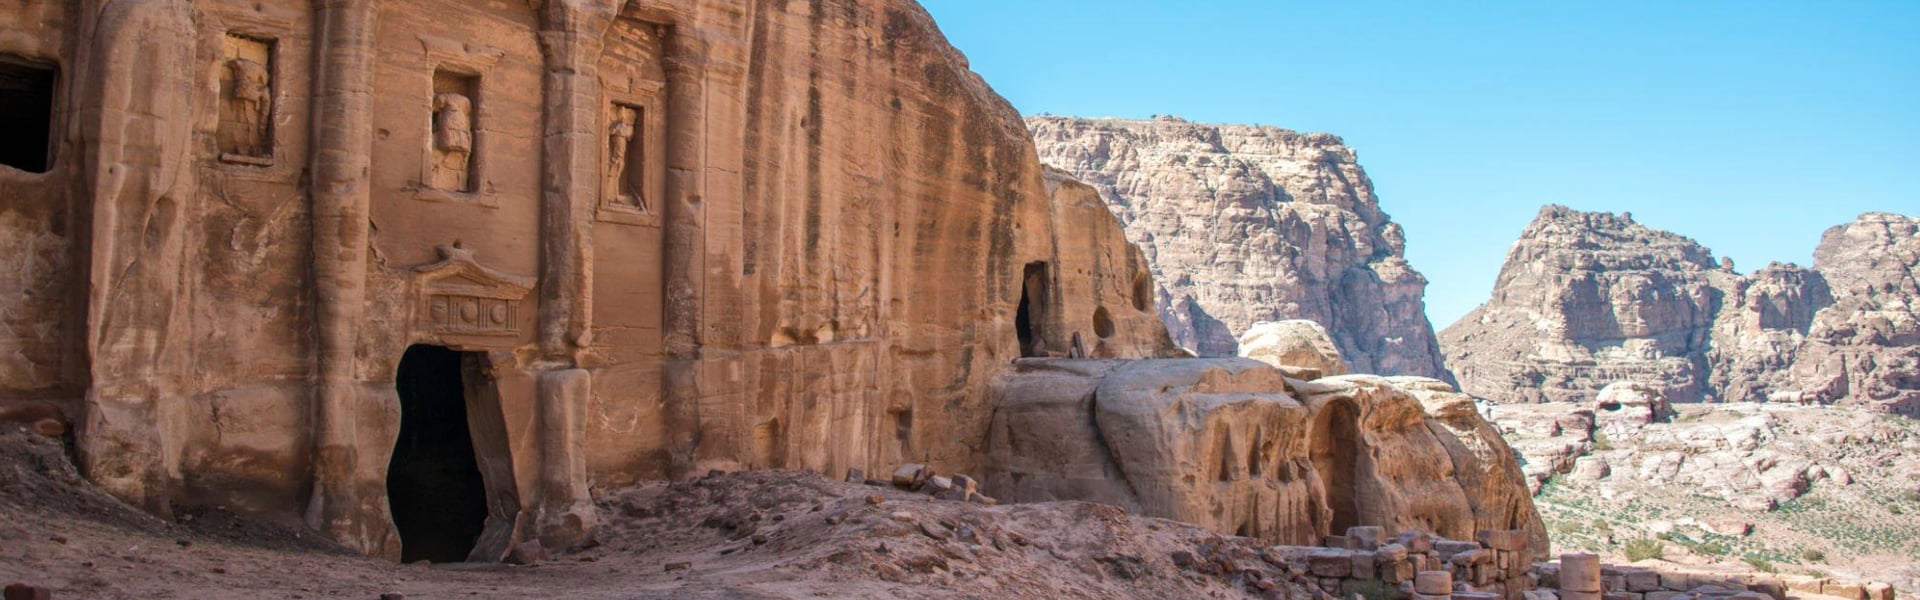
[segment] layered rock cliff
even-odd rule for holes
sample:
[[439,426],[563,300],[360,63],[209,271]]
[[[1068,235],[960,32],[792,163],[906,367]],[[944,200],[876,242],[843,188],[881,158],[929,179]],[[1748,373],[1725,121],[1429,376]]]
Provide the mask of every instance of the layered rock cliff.
[[1125,226],[1128,238],[1144,250],[1159,286],[1158,307],[1176,342],[1202,356],[1234,356],[1238,337],[1256,322],[1305,319],[1324,324],[1355,371],[1452,379],[1443,364],[1422,301],[1426,280],[1405,261],[1403,231],[1382,212],[1369,180],[1352,151],[1336,136],[1249,125],[1205,125],[1172,118],[1132,120],[1040,116],[1028,118],[1042,162],[1067,170],[1097,188]]
[[1875,212],[1828,231],[1817,251],[1814,269],[1777,263],[1744,276],[1692,239],[1640,225],[1628,215],[1584,212],[1548,205],[1524,231],[1509,254],[1490,300],[1441,333],[1442,345],[1466,392],[1508,402],[1589,401],[1605,386],[1619,381],[1651,385],[1671,401],[1783,401],[1824,403],[1859,401],[1913,414],[1920,399],[1920,320],[1915,317],[1920,295],[1912,272],[1920,264],[1919,219]]

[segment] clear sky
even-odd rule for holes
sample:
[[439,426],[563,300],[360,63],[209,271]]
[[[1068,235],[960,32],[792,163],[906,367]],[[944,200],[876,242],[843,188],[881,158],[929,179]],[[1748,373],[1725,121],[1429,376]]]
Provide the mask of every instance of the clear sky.
[[1869,210],[1920,215],[1920,1],[1811,0],[1800,2],[1686,0],[1413,2],[1250,0],[921,0],[977,71],[1024,113],[1135,117],[1169,114],[1206,122],[1257,123],[1338,134],[1357,150],[1388,213],[1407,228],[1410,261],[1430,279],[1427,310],[1441,329],[1487,298],[1508,247],[1542,204],[1555,202],[1585,210],[1630,211],[1641,223],[1694,237],[1747,272],[1773,261],[1808,263],[1823,230]]

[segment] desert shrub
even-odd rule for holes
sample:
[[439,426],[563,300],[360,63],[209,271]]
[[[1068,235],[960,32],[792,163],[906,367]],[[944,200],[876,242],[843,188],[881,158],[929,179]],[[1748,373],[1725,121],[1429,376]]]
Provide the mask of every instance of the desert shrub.
[[1664,545],[1661,541],[1651,538],[1640,538],[1626,541],[1621,547],[1621,551],[1631,562],[1635,562],[1648,559],[1664,559]]
[[1811,562],[1824,562],[1826,559],[1824,552],[1816,549],[1806,549],[1801,555],[1804,560]]
[[1757,570],[1769,573],[1777,573],[1778,569],[1772,562],[1763,557],[1755,555],[1749,555],[1743,558],[1743,562]]
[[1567,535],[1583,534],[1585,530],[1579,522],[1575,521],[1559,522],[1554,525],[1554,530],[1559,533]]
[[1692,548],[1697,552],[1706,555],[1717,556],[1723,556],[1729,554],[1731,550],[1726,543],[1715,541],[1700,543]]
[[1920,490],[1907,490],[1900,495],[1901,499],[1906,502],[1911,503],[1920,503]]
[[1602,432],[1595,432],[1592,437],[1593,449],[1600,451],[1612,450],[1613,448],[1607,436]]

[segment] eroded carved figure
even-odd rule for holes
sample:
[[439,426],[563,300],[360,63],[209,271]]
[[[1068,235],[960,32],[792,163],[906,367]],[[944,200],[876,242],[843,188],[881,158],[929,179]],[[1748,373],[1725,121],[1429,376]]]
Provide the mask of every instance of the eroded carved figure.
[[264,157],[271,154],[267,143],[271,92],[269,71],[266,65],[246,58],[235,58],[227,62],[231,84],[219,139],[222,152],[251,157]]
[[435,160],[432,176],[432,187],[448,190],[465,191],[470,188],[470,176],[473,141],[471,100],[461,93],[442,93],[435,96],[433,104],[434,116],[434,154]]
[[639,174],[634,169],[644,169],[644,155],[635,156],[630,151],[636,137],[639,111],[633,107],[617,106],[609,126],[610,162],[608,173],[613,179],[611,186],[613,195],[621,205],[650,211]]

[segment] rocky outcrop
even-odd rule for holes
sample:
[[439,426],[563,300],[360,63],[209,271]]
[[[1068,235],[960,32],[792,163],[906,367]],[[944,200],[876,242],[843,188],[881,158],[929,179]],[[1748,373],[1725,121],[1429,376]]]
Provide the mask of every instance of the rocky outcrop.
[[1582,212],[1559,206],[1547,206],[1522,233],[1503,266],[1492,298],[1440,334],[1464,391],[1505,402],[1566,401],[1588,399],[1609,383],[1624,380],[1659,383],[1671,399],[1696,399],[1708,391],[1706,353],[1719,295],[1715,280],[1732,278],[1719,269],[1709,250],[1688,238],[1642,226],[1627,215]]
[[1290,369],[1310,369],[1291,376],[1309,380],[1324,376],[1348,373],[1348,366],[1326,330],[1315,322],[1304,320],[1256,323],[1240,336],[1239,351],[1241,357],[1256,360],[1286,371]]
[[1920,294],[1913,272],[1920,267],[1920,220],[1876,212],[1826,232],[1813,269],[1777,263],[1743,277],[1692,239],[1639,225],[1628,215],[1582,212],[1550,205],[1527,227],[1509,255],[1490,300],[1441,333],[1443,345],[1465,391],[1504,402],[1589,401],[1605,387],[1622,381],[1652,387],[1671,402],[1721,401],[1860,402],[1907,414],[1920,414]]
[[1920,280],[1920,218],[1872,212],[1826,232],[1815,252],[1815,267],[1832,287],[1833,304],[1817,312],[1793,364],[1793,378],[1805,400],[1823,403],[1857,399],[1920,419]]
[[1324,324],[1355,371],[1426,376],[1450,380],[1424,313],[1423,292],[1427,281],[1404,260],[1404,232],[1383,213],[1354,152],[1335,136],[1258,126],[1196,124],[1179,119],[1127,120],[1041,116],[1028,118],[1042,162],[1061,168],[1095,186],[1126,227],[1128,238],[1144,249],[1159,286],[1158,307],[1176,342],[1202,356],[1236,356],[1237,338],[1257,322],[1304,319]]
[[1290,544],[1311,544],[1355,526],[1378,526],[1388,531],[1419,530],[1461,540],[1489,530],[1523,530],[1535,552],[1546,553],[1546,534],[1533,508],[1521,468],[1496,431],[1479,416],[1471,399],[1440,380],[1350,375],[1306,381],[1286,377],[1276,368],[1246,359],[1195,359],[1166,361],[1024,360],[998,384],[999,401],[989,439],[986,488],[1003,501],[1089,500],[1119,505],[1133,511],[1202,524],[1215,530]]

